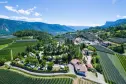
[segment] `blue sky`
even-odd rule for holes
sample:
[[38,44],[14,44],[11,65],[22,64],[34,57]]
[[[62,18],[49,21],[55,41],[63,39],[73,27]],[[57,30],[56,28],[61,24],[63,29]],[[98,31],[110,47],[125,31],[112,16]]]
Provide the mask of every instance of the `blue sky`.
[[19,20],[34,22],[36,21],[39,22],[44,22],[54,24],[71,25],[90,26],[101,25],[105,23],[107,21],[113,21],[122,18],[126,18],[126,0],[0,0],[0,18],[4,18],[8,19]]

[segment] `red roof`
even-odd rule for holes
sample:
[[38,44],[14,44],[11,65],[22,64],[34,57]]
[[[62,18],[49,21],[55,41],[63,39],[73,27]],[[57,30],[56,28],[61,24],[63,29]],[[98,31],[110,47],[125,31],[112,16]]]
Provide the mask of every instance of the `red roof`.
[[76,59],[73,59],[71,62],[74,66],[76,70],[77,71],[86,72],[87,70],[87,66],[86,68],[85,64],[81,64],[80,60]]
[[72,62],[70,63],[75,64],[80,63],[80,60],[76,59],[74,59],[70,61]]
[[92,64],[87,64],[86,66],[89,68],[93,68]]

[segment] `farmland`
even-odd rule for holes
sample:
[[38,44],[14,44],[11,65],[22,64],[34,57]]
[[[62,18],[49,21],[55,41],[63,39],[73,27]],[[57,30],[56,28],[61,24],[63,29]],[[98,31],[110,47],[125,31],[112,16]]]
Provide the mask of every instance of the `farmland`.
[[2,58],[6,58],[4,59],[10,60],[10,55],[11,57],[10,52],[12,49],[12,54],[14,58],[20,51],[20,53],[25,51],[25,48],[28,46],[36,44],[36,42],[16,42],[12,44],[5,48],[1,50],[0,51],[0,57]]
[[0,73],[0,84],[72,84],[72,79],[68,78],[50,78],[52,77],[48,78],[37,78],[27,77],[23,75],[21,75],[17,73],[7,70],[2,70],[1,68]]
[[0,50],[0,59],[6,59],[6,61],[12,60],[11,59],[10,52],[11,51],[7,49],[5,50]]
[[103,70],[103,73],[107,82],[112,83],[121,84],[125,84],[126,82],[122,76],[121,77],[120,73],[112,62],[108,56],[108,54],[107,53],[98,51],[98,53],[100,57],[100,62],[102,66]]
[[126,72],[126,56],[121,55],[117,55],[117,56],[119,59],[121,63],[125,70]]
[[122,43],[126,43],[126,38],[112,38],[108,39],[112,42],[117,43],[120,43],[118,44]]
[[106,49],[105,47],[98,45],[93,45],[94,49],[95,47],[97,51],[99,51],[107,53],[114,54],[115,52],[109,49]]
[[13,42],[13,39],[8,39],[0,38],[0,45],[8,44]]

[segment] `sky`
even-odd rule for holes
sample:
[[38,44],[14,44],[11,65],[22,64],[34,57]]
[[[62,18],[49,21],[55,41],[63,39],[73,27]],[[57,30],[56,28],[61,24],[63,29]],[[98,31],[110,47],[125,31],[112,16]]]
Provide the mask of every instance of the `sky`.
[[10,19],[15,20],[19,20],[33,22],[43,22],[53,24],[69,25],[78,26],[97,26],[105,24],[106,21],[114,21],[118,19],[126,18],[126,0],[0,0],[0,18]]

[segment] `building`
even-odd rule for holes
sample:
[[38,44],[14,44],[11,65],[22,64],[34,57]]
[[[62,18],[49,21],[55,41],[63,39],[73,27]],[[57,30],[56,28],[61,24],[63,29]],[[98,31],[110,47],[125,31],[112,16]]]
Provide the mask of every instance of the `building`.
[[75,59],[74,58],[71,62],[71,63],[74,67],[74,69],[77,74],[82,76],[86,76],[85,71],[86,73],[87,69],[84,63],[83,65],[80,61],[81,60]]

